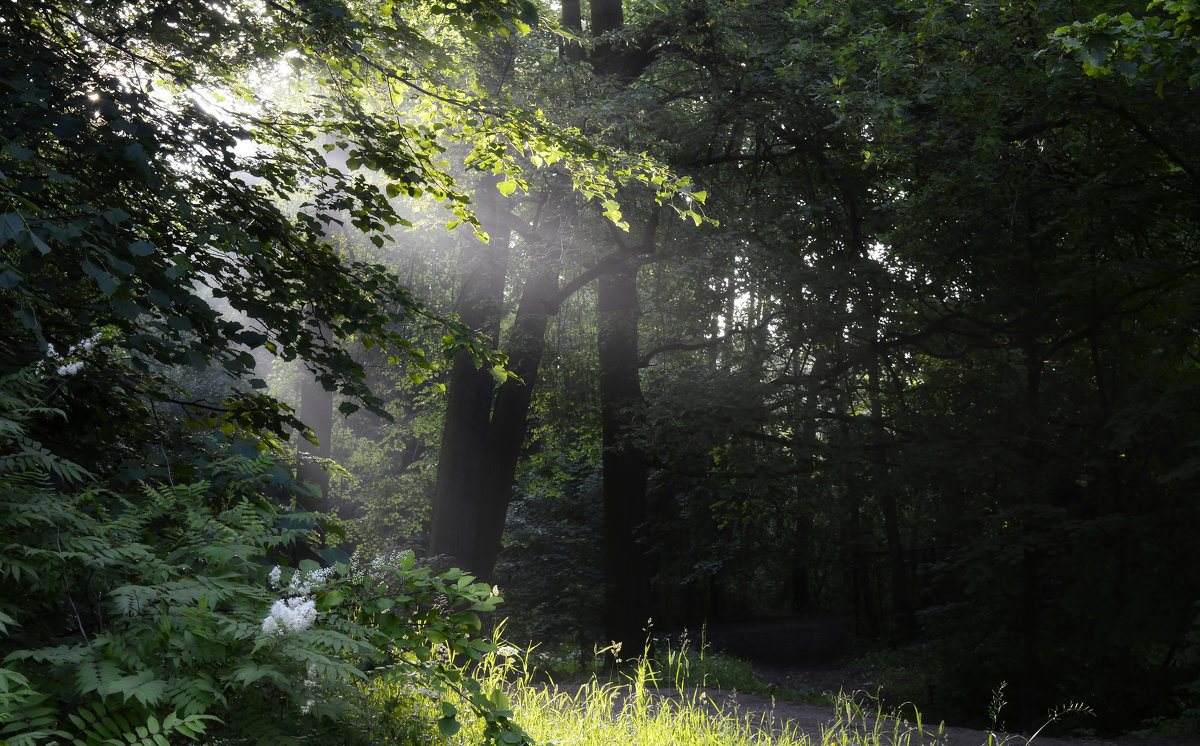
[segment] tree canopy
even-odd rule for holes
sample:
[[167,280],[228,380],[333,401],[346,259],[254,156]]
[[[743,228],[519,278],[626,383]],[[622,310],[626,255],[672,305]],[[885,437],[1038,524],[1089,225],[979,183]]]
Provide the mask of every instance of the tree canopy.
[[[327,734],[344,722],[365,742],[408,726],[370,724],[370,696],[351,682],[395,665],[442,693],[469,685],[429,660],[441,638],[466,658],[486,654],[479,616],[511,589],[514,630],[587,650],[599,639],[641,648],[648,618],[665,629],[817,611],[849,617],[852,636],[891,647],[899,696],[928,697],[952,716],[979,715],[1002,680],[1025,727],[1048,706],[1082,698],[1098,710],[1100,731],[1192,728],[1200,667],[1196,532],[1200,190],[1196,2],[1164,0],[1116,11],[1106,2],[699,0],[670,4],[613,0],[374,2],[364,0],[21,2],[0,3],[0,438],[2,683],[0,714],[21,713],[7,732],[30,737],[54,708],[101,708],[231,740]],[[523,737],[487,692],[470,692],[491,738]],[[298,723],[272,724],[272,706],[300,707],[319,689],[331,704]],[[287,437],[304,429],[319,448],[294,453]],[[227,720],[240,705],[259,732]]]

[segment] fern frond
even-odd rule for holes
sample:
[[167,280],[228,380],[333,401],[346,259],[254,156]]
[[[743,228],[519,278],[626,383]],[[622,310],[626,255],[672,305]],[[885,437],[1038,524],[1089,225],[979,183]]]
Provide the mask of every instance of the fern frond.
[[[68,738],[69,734],[58,729],[58,709],[46,695],[34,692],[22,685],[22,689],[12,695],[5,692],[0,695],[0,742],[8,746],[32,746],[56,738]],[[8,668],[0,671],[9,672]]]
[[167,693],[170,704],[185,715],[201,714],[206,712],[216,704],[227,704],[227,699],[213,680],[211,676],[202,673],[185,679],[177,679],[173,682]]
[[90,472],[78,465],[60,458],[52,453],[39,443],[24,436],[9,438],[9,447],[14,451],[0,456],[0,474],[31,471],[43,471],[67,483],[82,483],[91,477]]

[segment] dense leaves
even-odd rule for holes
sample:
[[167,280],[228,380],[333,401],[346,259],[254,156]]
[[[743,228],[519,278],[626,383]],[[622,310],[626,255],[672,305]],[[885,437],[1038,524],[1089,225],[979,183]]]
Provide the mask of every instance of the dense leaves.
[[[296,419],[287,384],[315,376],[345,414],[363,406],[398,423],[363,416],[321,434],[353,474],[332,487],[348,514],[364,517],[350,534],[376,554],[423,544],[492,572],[509,503],[507,542],[496,570],[526,607],[518,628],[586,647],[607,602],[610,639],[638,637],[648,615],[665,627],[818,608],[848,614],[858,635],[914,651],[926,676],[911,693],[956,716],[981,714],[993,688],[1006,679],[1019,727],[1066,699],[1086,699],[1106,730],[1192,727],[1200,668],[1196,585],[1197,318],[1200,181],[1195,2],[1162,0],[1116,12],[1107,3],[713,1],[660,4],[593,0],[587,25],[577,3],[563,2],[563,29],[541,19],[529,2],[6,3],[0,7],[0,280],[7,526],[29,534],[4,561],[5,582],[28,583],[28,608],[6,598],[0,620],[28,661],[85,672],[53,692],[23,669],[2,670],[4,703],[27,703],[22,728],[41,729],[52,697],[86,698],[74,727],[104,735],[135,710],[149,736],[201,730],[236,689],[249,709],[284,700],[303,707],[299,661],[317,661],[338,710],[314,715],[356,723],[366,710],[352,681],[386,638],[399,640],[403,661],[423,661],[422,629],[472,631],[491,589],[403,565],[380,586],[338,575],[312,600],[318,614],[354,608],[331,635],[249,642],[269,596],[260,578],[278,553],[329,549],[273,506],[300,494],[259,448]],[[426,592],[462,599],[443,619],[401,598]],[[205,680],[179,695],[188,649],[176,633],[191,635]],[[467,692],[502,733],[504,706]],[[215,425],[235,452],[185,435]],[[283,627],[309,612],[280,598]],[[160,670],[132,651],[168,651]],[[270,356],[305,368],[264,373]]]
[[[93,476],[29,439],[28,428],[37,418],[56,417],[31,395],[39,387],[31,374],[16,374],[0,379],[0,437],[6,451],[25,455],[0,463],[0,531],[2,535],[0,625],[6,655],[0,665],[0,736],[13,745],[55,739],[79,743],[173,734],[194,738],[201,733],[233,742],[287,742],[298,737],[364,744],[400,739],[423,721],[426,732],[458,723],[454,701],[486,721],[486,738],[514,744],[524,738],[492,694],[454,665],[455,656],[479,662],[495,643],[475,638],[481,627],[480,615],[500,601],[492,588],[456,571],[438,576],[416,565],[412,553],[364,564],[336,563],[324,568],[309,559],[282,569],[295,545],[309,537],[314,516],[281,510],[262,495],[290,482],[290,473],[269,456],[241,457],[218,443],[195,446],[174,473],[195,475],[199,481],[144,485],[138,494],[120,495],[102,488]],[[444,697],[448,707],[432,718],[397,696],[380,698],[370,679],[379,676]]]
[[[624,432],[647,456],[651,485],[634,536],[655,589],[654,618],[669,625],[816,606],[853,613],[857,634],[913,647],[911,668],[928,672],[920,687],[898,696],[929,698],[959,718],[981,715],[991,690],[1006,679],[1019,725],[1029,725],[1053,704],[1080,697],[1096,707],[1100,729],[1133,728],[1150,716],[1184,733],[1194,721],[1196,591],[1186,568],[1195,563],[1195,461],[1197,179],[1194,5],[1162,2],[1118,17],[1099,4],[700,2],[630,10],[618,37],[638,63],[568,99],[581,121],[606,123],[604,134],[630,149],[646,149],[695,177],[719,226],[696,230],[656,218],[651,201],[625,200],[630,241],[576,229],[595,245],[636,248],[646,259],[637,277],[637,338],[645,403],[630,404]],[[532,478],[513,543],[530,541],[529,507],[546,503]],[[543,530],[560,530],[563,513],[545,512]],[[568,386],[553,393],[564,405],[577,396]],[[530,475],[545,461],[534,452]]]

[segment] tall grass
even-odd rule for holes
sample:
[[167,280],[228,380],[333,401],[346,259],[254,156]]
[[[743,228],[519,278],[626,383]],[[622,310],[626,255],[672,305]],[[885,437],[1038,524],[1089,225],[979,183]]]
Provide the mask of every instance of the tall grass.
[[[917,746],[937,740],[942,731],[922,734],[920,722],[912,724],[883,712],[881,704],[869,698],[838,694],[826,725],[816,733],[804,733],[775,714],[773,705],[766,713],[740,708],[735,697],[718,701],[697,686],[744,690],[764,686],[743,661],[682,644],[661,650],[657,661],[646,655],[635,660],[621,679],[603,680],[596,675],[582,684],[563,686],[536,682],[528,653],[504,646],[474,672],[486,685],[505,692],[516,720],[538,744],[585,746],[879,746]],[[478,743],[479,729],[464,728],[452,743],[468,746]]]
[[[749,667],[732,665],[728,656],[715,656],[683,645],[660,652],[659,661],[643,654],[619,678],[603,679],[595,674],[583,683],[560,686],[536,676],[529,652],[498,643],[497,650],[469,672],[499,701],[505,702],[513,717],[536,744],[563,746],[922,746],[949,742],[943,724],[930,728],[911,704],[903,709],[913,715],[909,720],[868,694],[841,692],[830,699],[828,719],[814,732],[803,732],[794,724],[776,716],[773,697],[767,712],[746,710],[738,705],[736,696],[716,700],[700,687],[731,689],[735,680],[745,684]],[[409,742],[469,746],[484,743],[482,724],[474,722],[447,737],[426,729],[426,736]],[[1029,746],[1032,738],[988,733],[978,746]],[[1051,714],[1051,721],[1068,712],[1087,711],[1079,705]],[[1002,690],[998,690],[994,707],[1003,707]]]

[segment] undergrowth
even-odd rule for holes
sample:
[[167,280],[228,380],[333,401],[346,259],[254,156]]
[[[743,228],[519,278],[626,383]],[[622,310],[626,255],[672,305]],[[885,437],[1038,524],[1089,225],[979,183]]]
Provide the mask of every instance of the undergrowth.
[[[494,692],[491,706],[509,714],[535,743],[578,746],[625,744],[640,746],[912,746],[948,743],[944,724],[926,724],[916,708],[889,709],[878,697],[862,692],[832,694],[826,722],[816,733],[805,733],[775,711],[775,697],[766,711],[741,706],[734,695],[715,699],[705,687],[716,688],[719,676],[727,669],[734,677],[721,682],[723,689],[733,689],[725,681],[751,684],[749,667],[738,659],[683,645],[659,650],[658,656],[642,655],[614,678],[593,674],[590,679],[572,684],[547,683],[536,669],[536,655],[501,643],[498,631],[491,645],[493,650],[471,673],[480,683],[480,690]],[[991,730],[979,746],[1027,746],[1042,733],[1040,729],[1030,737],[1003,735]],[[478,726],[469,725],[446,742],[449,746],[470,746],[479,738]],[[1089,712],[1081,705],[1071,704],[1049,714],[1046,725],[1070,713]],[[992,702],[994,716],[1004,705],[1001,687]],[[454,710],[456,703],[442,704]]]

